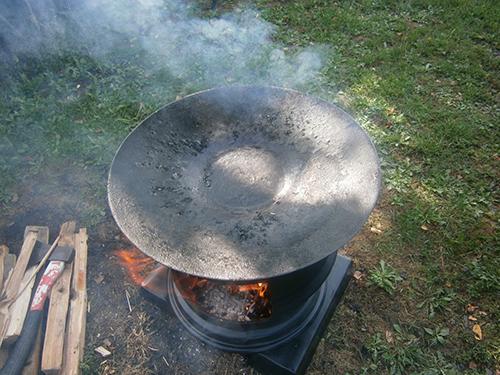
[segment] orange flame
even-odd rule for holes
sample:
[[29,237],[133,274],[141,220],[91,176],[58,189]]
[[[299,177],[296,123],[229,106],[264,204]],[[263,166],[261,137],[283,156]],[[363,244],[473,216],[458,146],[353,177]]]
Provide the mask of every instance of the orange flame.
[[150,268],[148,267],[152,265],[156,262],[152,258],[148,257],[141,252],[136,248],[129,249],[120,249],[113,252],[118,258],[119,264],[127,271],[128,275],[133,282],[138,285],[141,285],[145,277],[144,273]]
[[260,283],[251,284],[237,285],[231,286],[231,290],[234,292],[250,292],[255,291],[258,295],[261,299],[262,298],[266,297],[266,293],[268,289],[268,283],[266,282],[258,282]]
[[[248,312],[249,320],[256,319],[250,317],[250,313],[258,318],[263,317],[269,317],[271,314],[269,283],[264,281],[251,284],[232,284],[223,286],[228,294],[234,294],[243,293],[248,302],[244,308]],[[218,282],[194,276],[180,273],[175,273],[175,282],[184,299],[198,306],[198,297],[203,289],[217,287]]]

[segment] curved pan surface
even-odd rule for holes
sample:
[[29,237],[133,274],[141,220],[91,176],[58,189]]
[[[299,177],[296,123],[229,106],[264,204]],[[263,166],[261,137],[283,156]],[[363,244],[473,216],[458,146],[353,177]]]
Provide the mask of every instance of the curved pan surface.
[[359,231],[376,203],[380,187],[380,170],[376,150],[367,135],[347,113],[332,104],[291,90],[269,87],[238,86],[218,88],[194,94],[163,107],[141,123],[124,141],[117,152],[111,167],[108,184],[108,197],[113,215],[124,234],[147,255],[176,270],[205,278],[236,281],[265,279],[289,273],[317,262],[343,246]]

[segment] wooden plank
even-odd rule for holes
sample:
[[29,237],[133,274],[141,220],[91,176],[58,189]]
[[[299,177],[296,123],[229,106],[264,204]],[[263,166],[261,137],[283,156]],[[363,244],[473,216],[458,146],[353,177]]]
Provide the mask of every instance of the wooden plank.
[[30,303],[32,290],[36,279],[31,277],[34,271],[35,273],[36,266],[29,268],[25,273],[21,288],[25,288],[23,291],[12,304],[9,308],[9,321],[4,339],[5,344],[9,344],[15,342],[21,333],[24,322]]
[[4,266],[5,258],[9,252],[9,250],[7,246],[5,245],[0,245],[0,290],[1,292],[3,287],[4,271]]
[[[33,346],[32,352],[26,363],[21,375],[39,375],[40,371],[41,354],[42,346],[42,325],[39,325],[38,333]],[[49,231],[48,227],[32,226],[28,226],[25,231],[25,237],[28,231],[36,231],[38,234],[37,239],[42,242],[48,244],[49,240]]]
[[32,252],[36,242],[37,233],[33,232],[29,232],[26,237],[23,244],[12,273],[6,283],[2,297],[4,297],[0,303],[0,348],[7,332],[10,318],[9,313],[9,307],[19,290]]
[[[4,261],[4,266],[3,285],[5,286],[12,273],[13,270],[17,259],[16,255],[10,253],[5,256]],[[3,289],[2,291],[2,296],[3,294]]]
[[69,300],[70,288],[72,269],[72,264],[67,264],[62,274],[54,286],[51,293],[50,300],[42,357],[42,370],[46,375],[55,374],[59,374],[61,370],[63,362],[64,343]]
[[27,235],[24,241],[15,266],[12,274],[10,278],[6,284],[4,294],[5,298],[9,300],[15,297],[19,289],[21,284],[32,252],[37,238],[37,233],[30,231]]
[[[13,254],[8,253],[4,260],[4,279],[3,277],[4,285],[5,290],[5,286],[9,281],[15,266],[17,257]],[[1,329],[2,331],[4,324],[8,324],[7,316],[8,314],[9,301],[5,300],[0,300],[0,351],[4,349],[2,345],[1,347],[2,335]],[[4,289],[0,295],[4,296],[3,295]]]
[[80,373],[79,366],[83,358],[85,343],[85,330],[86,324],[87,302],[86,277],[87,273],[87,240],[88,238],[86,229],[83,227],[75,237],[75,253],[74,270],[72,280],[71,297],[69,311],[68,326],[66,332],[65,350],[62,375],[76,375]]
[[70,246],[74,247],[74,239],[76,226],[76,222],[74,221],[69,221],[64,223],[63,223],[60,230],[60,239],[58,245],[65,246],[63,245]]
[[[4,340],[7,344],[11,344],[12,342],[16,341],[21,333],[24,322],[30,303],[32,290],[35,283],[35,278],[32,276],[36,269],[35,265],[26,270],[20,290],[24,288],[23,292],[21,293],[9,308],[9,322]],[[29,232],[33,232],[36,233],[38,241],[48,244],[49,236],[49,231],[48,227],[36,226],[27,226],[25,230],[25,239]]]
[[37,240],[43,243],[48,244],[49,240],[49,228],[46,226],[27,226],[24,233],[24,237],[25,239],[27,235],[30,231],[38,233],[37,234]]
[[[63,273],[53,287],[51,293],[42,356],[42,370],[46,375],[59,374],[62,368],[66,325],[66,321],[68,310],[72,269],[72,263],[66,264]],[[74,247],[75,232],[76,223],[73,221],[64,223],[61,227],[59,245]]]

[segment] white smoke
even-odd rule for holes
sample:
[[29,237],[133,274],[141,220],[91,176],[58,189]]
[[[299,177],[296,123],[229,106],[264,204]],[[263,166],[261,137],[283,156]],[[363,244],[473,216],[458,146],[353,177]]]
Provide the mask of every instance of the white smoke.
[[[33,53],[54,52],[63,48],[77,49],[101,59],[110,58],[119,51],[123,59],[130,52],[130,58],[141,59],[148,69],[156,70],[165,69],[175,78],[181,80],[195,80],[203,87],[237,83],[270,84],[291,87],[302,87],[317,79],[322,66],[323,46],[314,46],[292,51],[273,40],[275,26],[262,19],[259,12],[252,8],[234,10],[217,17],[205,18],[195,15],[195,4],[188,0],[83,0],[70,5],[54,0],[25,0],[18,2],[6,0],[0,6],[2,30],[0,34],[13,53]],[[141,53],[140,57],[131,54],[139,49]]]

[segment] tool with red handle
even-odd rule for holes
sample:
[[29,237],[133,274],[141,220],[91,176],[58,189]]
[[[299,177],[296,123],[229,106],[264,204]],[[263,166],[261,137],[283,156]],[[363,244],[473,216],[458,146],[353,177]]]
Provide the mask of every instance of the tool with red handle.
[[16,343],[4,367],[0,371],[0,375],[17,375],[21,373],[28,357],[31,353],[43,314],[44,306],[52,287],[63,272],[65,267],[65,264],[71,262],[74,255],[74,249],[66,246],[61,246],[56,249],[50,258],[50,262],[47,266],[39,282],[31,302],[30,309],[26,317],[21,334]]

